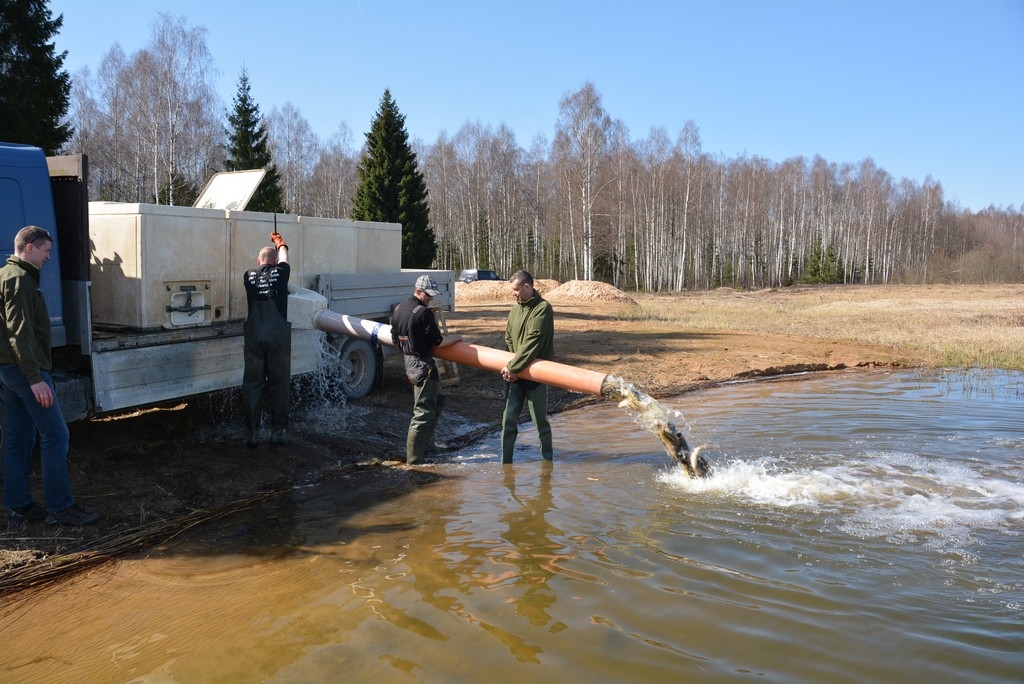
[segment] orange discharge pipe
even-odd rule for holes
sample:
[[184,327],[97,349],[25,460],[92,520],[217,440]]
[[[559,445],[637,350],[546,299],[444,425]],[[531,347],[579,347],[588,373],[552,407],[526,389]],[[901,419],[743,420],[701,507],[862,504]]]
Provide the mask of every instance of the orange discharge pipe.
[[[601,396],[606,374],[546,360],[536,360],[517,375],[522,378],[572,391]],[[396,347],[391,335],[391,326],[385,324],[324,310],[315,315],[314,326],[318,329]],[[459,341],[451,344],[435,348],[434,355],[438,358],[469,366],[500,372],[514,355],[509,352]]]

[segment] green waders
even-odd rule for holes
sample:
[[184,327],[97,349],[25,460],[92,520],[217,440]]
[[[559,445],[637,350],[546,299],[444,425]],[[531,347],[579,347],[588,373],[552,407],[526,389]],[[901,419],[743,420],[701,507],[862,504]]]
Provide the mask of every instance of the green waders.
[[249,431],[249,442],[253,445],[260,427],[263,404],[266,399],[272,433],[271,441],[277,443],[284,442],[284,431],[288,425],[290,382],[291,324],[281,316],[276,303],[272,300],[253,302],[244,326],[244,370],[242,392],[246,423]]
[[428,449],[432,449],[434,444],[434,434],[441,407],[439,400],[439,378],[435,368],[431,368],[426,378],[413,386],[414,401],[412,418],[410,422],[407,434],[406,453],[406,464],[413,464],[422,462]]
[[546,385],[542,384],[527,390],[522,383],[508,383],[505,409],[502,418],[502,435],[501,439],[502,463],[512,463],[514,446],[518,433],[518,420],[525,402],[528,406],[530,415],[537,430],[540,443],[542,458],[546,461],[553,461],[553,446],[551,426],[547,416],[548,390]]

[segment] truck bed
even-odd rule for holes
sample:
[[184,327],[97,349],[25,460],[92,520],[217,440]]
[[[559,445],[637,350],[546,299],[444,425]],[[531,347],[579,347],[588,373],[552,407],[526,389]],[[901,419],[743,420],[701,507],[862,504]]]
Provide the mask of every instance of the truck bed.
[[[124,326],[98,326],[93,330],[90,358],[93,402],[88,397],[89,374],[67,373],[54,376],[66,420],[78,420],[89,416],[156,404],[210,392],[240,387],[244,370],[243,347],[243,319],[204,326],[143,331]],[[416,278],[425,273],[433,276],[442,294],[435,299],[443,309],[454,309],[454,273],[443,270],[404,270],[396,273],[320,274],[315,279],[330,310],[366,319],[389,320],[392,307],[411,295]],[[291,372],[293,376],[315,372],[320,365],[325,352],[324,333],[313,328],[311,321],[295,321],[301,307],[291,306],[288,312],[293,324]]]

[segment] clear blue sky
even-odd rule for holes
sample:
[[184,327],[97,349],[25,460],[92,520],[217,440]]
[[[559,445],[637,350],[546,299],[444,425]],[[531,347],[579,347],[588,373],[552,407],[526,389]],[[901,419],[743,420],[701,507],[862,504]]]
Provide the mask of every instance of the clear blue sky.
[[248,68],[254,97],[264,114],[291,102],[324,141],[346,123],[358,148],[386,89],[390,88],[412,137],[431,144],[443,130],[453,136],[467,121],[495,127],[506,123],[524,149],[540,134],[551,140],[562,97],[593,81],[610,116],[625,122],[634,141],[662,126],[673,140],[690,118],[699,126],[704,151],[731,159],[746,154],[780,162],[794,156],[855,163],[869,157],[896,178],[921,183],[928,175],[942,183],[946,198],[973,210],[1024,205],[1024,0],[613,0],[389,0],[290,0],[286,2],[224,2],[220,0],[49,0],[50,10],[65,17],[56,48],[68,51],[66,66],[71,74],[86,65],[95,73],[104,54],[117,42],[128,55],[149,44],[158,11],[185,18],[189,27],[206,27],[224,107],[230,107],[242,67]]

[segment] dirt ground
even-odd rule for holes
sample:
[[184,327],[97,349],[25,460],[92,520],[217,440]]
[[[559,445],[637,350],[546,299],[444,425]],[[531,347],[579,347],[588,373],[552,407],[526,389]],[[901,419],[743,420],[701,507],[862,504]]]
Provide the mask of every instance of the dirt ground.
[[[400,356],[389,356],[383,385],[366,398],[346,405],[336,397],[297,387],[287,445],[246,448],[236,392],[127,415],[72,423],[70,465],[73,493],[84,507],[102,512],[101,522],[88,528],[61,528],[34,521],[17,530],[0,521],[0,594],[24,588],[25,577],[42,568],[75,567],[74,559],[103,558],[160,543],[182,527],[175,523],[302,483],[344,477],[363,492],[366,505],[415,475],[416,469],[403,467],[405,432],[411,412],[411,391],[403,379]],[[656,399],[671,396],[739,377],[772,376],[790,372],[893,365],[899,362],[892,349],[870,345],[796,336],[693,331],[653,321],[626,321],[612,313],[616,307],[629,306],[634,299],[606,285],[537,281],[556,309],[556,352],[560,362],[619,376]],[[503,383],[498,373],[460,366],[457,383],[444,389],[445,415],[437,437],[452,449],[462,447],[497,429],[504,402]],[[473,344],[501,348],[509,302],[506,283],[456,284],[457,311],[445,315],[446,326]],[[552,388],[550,396],[551,412],[576,409],[600,399]],[[41,500],[41,485],[34,479],[37,499]],[[121,543],[128,539],[141,539],[137,545]]]

